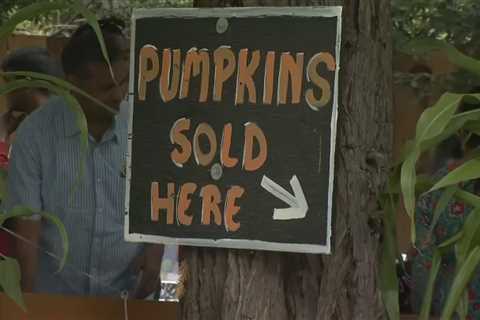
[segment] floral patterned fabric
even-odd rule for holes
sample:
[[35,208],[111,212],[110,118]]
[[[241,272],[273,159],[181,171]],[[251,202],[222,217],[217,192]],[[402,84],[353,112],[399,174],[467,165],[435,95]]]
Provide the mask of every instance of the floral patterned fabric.
[[[438,245],[454,235],[462,228],[466,216],[471,212],[471,208],[453,199],[441,213],[436,225],[432,227],[433,213],[438,202],[442,194],[442,190],[430,193],[419,199],[416,209],[415,221],[417,234],[416,243],[416,247],[412,251],[412,306],[415,311],[420,311],[424,293],[428,280],[430,270],[432,266],[433,252],[433,245]],[[432,303],[432,313],[436,315],[440,315],[444,304],[448,296],[455,273],[455,255],[453,251],[443,257],[435,285]],[[468,320],[480,319],[480,268],[473,278],[468,287],[469,305]],[[462,189],[470,192],[479,193],[476,186],[479,183],[470,182],[462,185]],[[459,163],[448,166],[438,172],[439,177],[443,176],[456,167]]]

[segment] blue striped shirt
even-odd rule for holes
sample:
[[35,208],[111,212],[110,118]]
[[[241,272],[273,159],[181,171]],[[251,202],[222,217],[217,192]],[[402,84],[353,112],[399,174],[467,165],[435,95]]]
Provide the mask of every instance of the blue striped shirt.
[[[127,142],[127,110],[123,110],[115,119],[113,126],[99,143],[89,136],[89,147],[85,157],[85,171],[79,183],[78,176],[81,167],[80,134],[74,115],[61,97],[53,97],[47,104],[30,115],[18,129],[12,152],[9,168],[7,210],[17,205],[26,205],[36,210],[46,211],[59,217],[66,227],[70,243],[70,251],[65,269],[57,275],[58,262],[45,255],[41,255],[34,291],[41,292],[71,294],[116,295],[122,290],[130,290],[135,282],[135,276],[131,270],[132,260],[140,253],[141,245],[125,242],[123,237],[125,181],[125,158]],[[51,223],[43,221],[42,234],[40,246],[61,257],[62,245],[57,228]],[[91,274],[91,279],[84,274]]]

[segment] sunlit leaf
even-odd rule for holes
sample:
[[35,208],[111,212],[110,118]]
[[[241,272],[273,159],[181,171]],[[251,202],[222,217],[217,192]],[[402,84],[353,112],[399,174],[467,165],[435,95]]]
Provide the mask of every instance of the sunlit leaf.
[[21,280],[20,269],[18,262],[16,260],[9,257],[2,257],[0,260],[0,288],[3,289],[4,293],[10,298],[19,306],[26,312],[26,306],[23,297],[21,289],[21,285],[20,280]]
[[458,304],[468,283],[472,277],[475,272],[480,261],[480,247],[477,246],[470,252],[467,258],[457,274],[454,279],[450,290],[447,298],[444,307],[440,320],[448,320],[452,319],[453,315]]
[[480,208],[480,197],[470,192],[459,189],[455,194],[455,198],[459,200],[464,202],[469,205],[476,208]]

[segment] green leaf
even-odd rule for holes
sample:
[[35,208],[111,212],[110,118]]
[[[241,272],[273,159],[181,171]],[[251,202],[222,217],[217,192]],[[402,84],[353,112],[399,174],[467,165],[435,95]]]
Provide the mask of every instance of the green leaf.
[[480,208],[475,208],[467,217],[463,225],[463,237],[458,241],[456,250],[456,254],[457,264],[461,265],[465,260],[469,252],[475,247],[480,246]]
[[24,21],[43,15],[52,11],[69,9],[83,16],[95,32],[101,48],[102,53],[108,66],[113,79],[115,80],[113,71],[106,47],[103,35],[102,33],[95,14],[89,10],[86,6],[76,0],[73,3],[69,4],[64,1],[43,1],[45,2],[36,3],[25,7],[19,10],[0,27],[0,40],[4,40],[7,37],[12,34],[18,24]]
[[452,45],[444,41],[433,39],[419,39],[412,41],[406,45],[404,50],[406,53],[425,56],[426,54],[437,51],[444,51],[447,55],[448,58],[451,63],[459,67],[477,75],[480,75],[480,61],[479,61],[464,54],[457,49]]
[[68,105],[75,116],[76,122],[79,128],[81,133],[80,138],[82,149],[82,154],[86,155],[86,151],[88,146],[88,127],[86,119],[83,110],[77,100],[66,90],[56,85],[44,80],[20,79],[10,81],[0,86],[0,96],[21,88],[44,88],[49,90],[55,93],[60,96],[64,97]]
[[479,178],[480,176],[480,159],[472,159],[464,163],[463,164],[447,174],[430,189],[430,192],[438,189],[457,184],[463,182]]
[[459,240],[463,238],[464,234],[464,230],[462,229],[453,236],[449,238],[437,246],[438,249],[440,249],[440,252],[443,256],[443,253],[449,250],[451,246],[455,245]]
[[19,10],[11,17],[0,26],[0,40],[5,41],[7,37],[11,35],[15,29],[18,24],[22,22],[39,16],[52,11],[56,10],[65,9],[66,4],[58,1],[54,2],[48,1],[43,1],[25,7]]
[[415,243],[416,234],[415,229],[414,209],[415,207],[415,195],[416,175],[416,171],[415,167],[417,159],[419,155],[417,149],[415,149],[404,162],[402,165],[400,182],[404,205],[407,213],[409,215],[411,223],[411,239],[412,243]]
[[395,209],[397,206],[393,201],[391,197],[385,197],[382,203],[382,207],[384,210],[384,238],[382,250],[382,256],[380,264],[379,283],[382,294],[383,301],[389,318],[391,320],[399,320],[400,316],[398,284],[398,280],[395,261],[396,261],[396,246],[395,215]]
[[7,194],[7,170],[0,168],[0,202],[3,202]]
[[440,250],[435,248],[432,261],[432,265],[430,270],[427,284],[422,303],[420,314],[418,320],[428,320],[430,316],[431,305],[435,283],[436,278],[438,274],[440,268],[441,258]]
[[21,279],[20,273],[20,269],[19,265],[16,260],[8,257],[0,258],[0,287],[3,289],[4,293],[26,312],[26,305],[23,298],[20,281]]
[[[450,121],[440,134],[438,134],[431,138],[424,140],[420,143],[420,151],[423,152],[432,149],[440,143],[451,136],[457,133],[461,129],[468,123],[477,123],[480,118],[480,109],[464,112],[458,113],[453,115]],[[410,140],[405,143],[400,156],[399,159],[395,162],[395,166],[401,165],[401,164],[416,147],[414,140]],[[462,97],[471,97],[471,95],[465,95]],[[477,98],[478,94],[473,96]]]
[[441,316],[440,320],[448,320],[452,319],[452,317],[459,302],[462,297],[468,283],[475,272],[480,261],[480,247],[476,246],[470,253],[454,279]]
[[0,214],[0,225],[4,224],[7,219],[13,218],[28,217],[36,214],[37,213],[30,208],[25,206],[16,206],[8,212]]
[[37,212],[26,206],[17,206],[8,212],[0,215],[0,225],[3,225],[6,220],[12,218],[28,217],[37,214],[43,218],[51,222],[56,226],[59,231],[62,241],[63,250],[63,254],[61,258],[58,272],[62,270],[65,265],[69,250],[69,245],[68,236],[65,227],[59,218],[56,216],[47,212]]
[[475,208],[480,208],[480,197],[470,192],[468,192],[460,189],[455,193],[455,197],[461,201],[462,201],[471,206]]
[[35,72],[19,71],[13,72],[0,72],[0,76],[7,77],[14,77],[14,79],[19,78],[17,77],[27,78],[26,81],[29,78],[36,80],[42,80],[50,82],[55,85],[64,90],[69,91],[75,92],[85,97],[106,110],[113,114],[117,114],[118,112],[117,110],[113,109],[96,98],[84,91],[70,83],[62,79],[53,76]]
[[50,213],[46,212],[40,212],[39,214],[45,219],[53,223],[57,228],[61,237],[62,241],[63,252],[59,265],[59,269],[56,271],[59,272],[64,268],[69,252],[69,244],[68,235],[66,230],[63,224],[60,219],[56,216]]
[[419,147],[425,140],[431,139],[441,134],[454,115],[463,97],[461,94],[445,93],[440,98],[432,107],[426,109],[422,114],[417,123],[415,141],[415,145]]
[[81,14],[85,18],[87,22],[93,29],[96,34],[98,40],[101,48],[102,53],[108,66],[113,80],[117,83],[111,64],[106,47],[103,35],[96,17],[94,13],[90,11],[87,7],[82,4],[78,2],[76,2],[71,5],[71,8],[75,10]]
[[443,212],[450,202],[456,192],[459,188],[456,186],[451,186],[451,187],[445,190],[442,194],[436,205],[433,213],[432,220],[427,237],[427,239],[431,239],[434,229],[442,212]]

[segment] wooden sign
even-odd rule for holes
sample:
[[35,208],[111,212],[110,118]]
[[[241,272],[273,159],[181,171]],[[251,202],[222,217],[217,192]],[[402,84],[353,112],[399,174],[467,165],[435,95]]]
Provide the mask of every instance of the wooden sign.
[[318,8],[168,9],[135,11],[132,24],[131,73],[130,89],[131,115],[127,178],[126,223],[126,240],[204,246],[323,253],[330,253],[331,224],[340,51],[341,7]]

